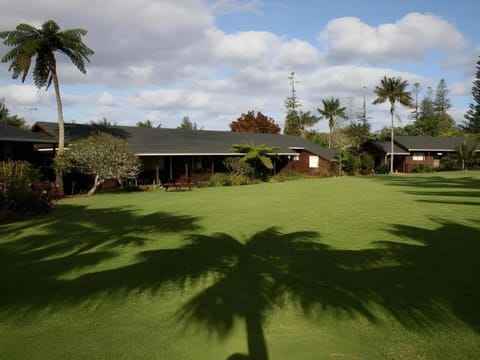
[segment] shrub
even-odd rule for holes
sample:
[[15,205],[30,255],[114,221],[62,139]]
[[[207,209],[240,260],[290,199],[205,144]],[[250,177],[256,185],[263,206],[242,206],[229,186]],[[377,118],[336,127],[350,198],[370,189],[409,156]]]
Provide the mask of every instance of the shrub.
[[454,154],[444,156],[440,161],[439,171],[440,170],[450,171],[453,170],[457,170],[461,169],[461,162],[458,156]]
[[230,185],[234,186],[247,185],[252,183],[251,179],[248,177],[244,175],[230,175]]
[[191,174],[190,177],[190,182],[196,187],[206,187],[210,186],[209,183],[212,176],[212,174],[208,172],[209,173],[201,173]]
[[232,185],[231,181],[231,177],[229,174],[223,173],[215,173],[215,174],[211,176],[208,182],[208,186],[211,187],[226,186],[230,186]]
[[344,151],[342,155],[340,160],[341,170],[346,173],[352,175],[358,173],[359,163],[356,157],[351,153],[347,151]]
[[223,163],[228,171],[231,175],[240,175],[248,177],[251,177],[253,173],[254,173],[253,168],[249,163],[243,160],[243,158],[239,157],[230,157],[225,159]]
[[417,173],[422,173],[433,172],[433,167],[427,164],[417,164],[412,168],[412,172]]
[[390,169],[388,165],[386,164],[380,164],[375,168],[375,172],[378,174],[388,174],[390,171]]
[[270,182],[279,182],[295,180],[301,178],[301,174],[299,172],[295,171],[288,171],[290,172],[281,173],[277,174],[271,178],[270,177]]
[[22,161],[8,161],[0,163],[0,209],[3,213],[10,214],[15,214],[38,213],[47,211],[51,206],[53,200],[57,198],[57,194],[56,187],[47,182],[39,182],[39,174],[28,162]]
[[360,168],[363,170],[372,170],[374,167],[374,161],[372,156],[368,154],[363,154],[360,161]]

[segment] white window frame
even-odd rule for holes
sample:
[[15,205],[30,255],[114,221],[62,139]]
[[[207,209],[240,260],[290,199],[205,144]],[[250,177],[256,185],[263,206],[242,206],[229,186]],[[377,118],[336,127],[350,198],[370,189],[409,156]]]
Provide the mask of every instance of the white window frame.
[[319,166],[319,157],[314,155],[310,155],[309,158],[309,168],[318,168]]
[[417,153],[413,153],[412,156],[412,160],[415,161],[424,161],[425,159],[425,154],[423,152],[419,152]]

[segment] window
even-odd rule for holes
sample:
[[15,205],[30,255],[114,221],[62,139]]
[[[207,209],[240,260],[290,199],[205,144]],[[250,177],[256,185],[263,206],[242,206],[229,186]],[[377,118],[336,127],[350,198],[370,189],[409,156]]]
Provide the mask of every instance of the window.
[[319,157],[317,156],[309,156],[309,167],[312,168],[318,168],[319,166]]
[[415,161],[421,161],[425,160],[425,158],[424,153],[413,153],[412,160]]

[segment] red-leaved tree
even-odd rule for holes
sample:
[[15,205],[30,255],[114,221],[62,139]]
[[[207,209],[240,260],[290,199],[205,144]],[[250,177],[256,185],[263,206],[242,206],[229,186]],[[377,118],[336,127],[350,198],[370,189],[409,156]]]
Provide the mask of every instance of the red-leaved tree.
[[281,129],[275,122],[272,118],[266,116],[260,112],[254,113],[256,112],[252,110],[245,114],[243,113],[237,120],[230,123],[230,128],[232,132],[264,133],[279,134]]

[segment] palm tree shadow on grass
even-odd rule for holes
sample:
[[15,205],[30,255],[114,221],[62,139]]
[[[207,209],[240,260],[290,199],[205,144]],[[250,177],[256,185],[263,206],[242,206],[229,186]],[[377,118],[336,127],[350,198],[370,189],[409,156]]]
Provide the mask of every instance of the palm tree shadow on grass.
[[451,311],[456,318],[467,324],[476,332],[480,334],[480,313],[477,308],[480,303],[480,287],[478,286],[480,277],[480,228],[443,220],[436,229],[427,229],[404,225],[395,225],[389,232],[417,243],[411,244],[387,241],[376,242],[385,252],[385,259],[396,264],[382,268],[365,270],[360,276],[381,286],[359,289],[359,296],[366,296],[366,291],[372,291],[375,295],[376,301],[407,328],[432,327],[445,321],[445,309]]
[[[215,280],[202,291],[187,302],[178,312],[179,319],[190,325],[194,323],[202,324],[211,332],[217,333],[221,337],[228,335],[237,320],[244,320],[247,338],[248,355],[234,354],[230,358],[264,360],[268,359],[268,351],[263,328],[267,315],[277,307],[281,306],[288,297],[297,298],[305,310],[310,310],[321,304],[323,308],[332,307],[343,310],[350,315],[361,314],[373,321],[373,316],[369,311],[347,288],[343,287],[340,280],[348,271],[335,258],[338,252],[315,241],[318,236],[316,232],[297,232],[282,234],[274,227],[256,233],[245,241],[240,241],[225,233],[218,233],[211,236],[205,235],[193,235],[188,237],[188,244],[178,250],[177,255],[183,259],[182,264],[189,264],[176,274],[170,274],[170,280],[183,283],[188,280],[198,281],[206,276],[212,276]],[[157,254],[145,254],[147,262],[158,262]]]
[[[0,226],[0,288],[2,292],[0,299],[0,308],[3,317],[9,314],[18,314],[24,311],[43,309],[51,304],[77,304],[86,299],[94,292],[109,288],[109,284],[102,283],[100,279],[87,287],[77,287],[74,282],[63,278],[67,274],[73,272],[93,271],[101,263],[120,256],[122,249],[129,247],[140,249],[148,243],[154,242],[160,247],[165,234],[200,230],[198,218],[161,212],[146,214],[139,214],[128,208],[119,209],[107,208],[93,209],[76,205],[62,205],[62,211],[57,218],[51,216],[20,223],[4,224]],[[34,226],[39,229],[34,234],[24,229],[29,226]]]
[[[248,355],[235,353],[229,359],[268,360],[268,349],[264,331],[265,321],[272,312],[291,300],[297,302],[308,316],[331,310],[335,313],[354,318],[361,316],[375,323],[378,304],[408,329],[422,329],[450,321],[445,314],[445,307],[459,319],[480,334],[480,318],[478,310],[480,291],[477,284],[480,273],[480,229],[446,221],[435,230],[396,224],[390,231],[394,236],[411,239],[413,243],[379,241],[376,248],[359,250],[342,250],[331,248],[318,242],[319,234],[314,232],[281,233],[276,227],[260,231],[246,239],[237,239],[223,232],[211,235],[197,234],[188,236],[182,247],[141,251],[147,241],[162,241],[162,234],[179,231],[192,232],[201,230],[196,218],[165,213],[142,215],[129,210],[87,209],[73,207],[70,216],[67,211],[62,218],[45,220],[42,225],[43,235],[22,236],[22,229],[1,226],[0,231],[7,235],[7,229],[16,229],[15,241],[0,242],[0,309],[4,313],[16,313],[23,310],[39,310],[48,307],[75,306],[100,293],[113,297],[144,291],[161,296],[161,287],[168,284],[180,289],[191,283],[200,283],[203,289],[178,310],[178,318],[188,325],[198,324],[221,336],[228,336],[237,320],[244,321],[247,335]],[[136,262],[106,270],[95,268],[99,263],[118,256],[117,249],[126,246],[134,246],[138,255]],[[70,280],[62,280],[61,275],[77,269],[84,269],[86,274]]]
[[318,234],[311,232],[298,232],[282,234],[274,227],[258,232],[243,242],[223,233],[210,236],[193,235],[188,238],[189,243],[179,250],[180,257],[188,253],[188,259],[202,259],[177,277],[172,277],[173,281],[200,280],[204,274],[215,274],[215,281],[187,302],[178,312],[179,318],[187,324],[201,324],[210,331],[225,336],[231,331],[235,320],[239,319],[245,322],[249,355],[235,353],[229,359],[247,359],[268,360],[268,351],[263,326],[268,314],[285,304],[286,299],[297,301],[308,316],[331,310],[335,314],[354,318],[361,316],[375,323],[379,305],[406,328],[415,331],[433,330],[439,324],[451,324],[450,313],[469,326],[476,332],[480,334],[480,317],[477,309],[480,302],[480,290],[477,285],[480,272],[478,257],[480,250],[480,229],[450,222],[444,222],[435,230],[398,225],[391,230],[392,234],[413,240],[417,244],[410,244],[387,241],[377,242],[377,248],[354,251],[333,249],[316,241]]
[[221,337],[228,336],[238,320],[244,321],[246,328],[248,355],[233,354],[231,359],[268,360],[268,350],[263,327],[269,314],[289,301],[298,301],[307,314],[330,309],[347,316],[355,317],[360,315],[374,322],[375,317],[356,294],[351,291],[351,266],[367,265],[374,260],[375,253],[367,251],[360,256],[354,251],[336,250],[317,242],[319,235],[314,232],[297,232],[282,234],[275,228],[268,228],[243,241],[224,233],[210,235],[196,234],[188,236],[185,245],[178,248],[153,250],[141,252],[136,263],[119,268],[92,273],[82,276],[71,283],[72,288],[88,289],[93,294],[108,289],[109,293],[121,292],[123,296],[131,292],[145,291],[154,294],[161,294],[164,285],[171,284],[180,289],[195,283],[201,284],[203,290],[185,303],[177,312],[178,319],[187,326],[198,324]]

